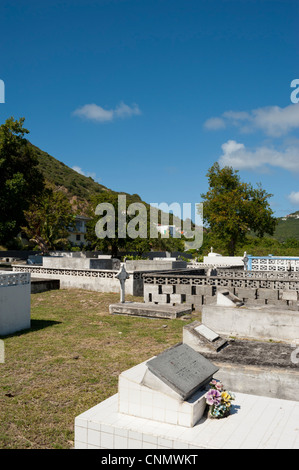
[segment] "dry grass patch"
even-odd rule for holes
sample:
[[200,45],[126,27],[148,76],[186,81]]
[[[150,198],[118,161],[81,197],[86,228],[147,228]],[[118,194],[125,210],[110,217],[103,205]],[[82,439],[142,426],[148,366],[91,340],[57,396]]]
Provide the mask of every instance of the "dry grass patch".
[[[168,347],[182,341],[183,320],[150,319],[109,314],[109,304],[119,302],[119,295],[78,290],[59,290],[31,295],[31,329],[3,338],[5,347],[5,363],[0,365],[0,448],[30,448],[37,449],[72,448],[74,439],[74,419],[78,415],[117,392],[118,375],[123,371],[161,352]],[[141,299],[128,296],[128,300],[140,301]]]

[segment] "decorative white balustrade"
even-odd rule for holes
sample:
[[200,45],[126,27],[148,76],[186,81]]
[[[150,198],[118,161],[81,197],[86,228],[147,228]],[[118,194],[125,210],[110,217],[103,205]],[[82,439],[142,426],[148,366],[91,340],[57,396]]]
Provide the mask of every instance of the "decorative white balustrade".
[[[30,284],[30,273],[24,272],[12,272],[0,271],[0,287],[4,287],[20,285]],[[18,271],[20,271],[19,268]]]
[[[23,273],[42,274],[50,275],[67,276],[71,276],[93,278],[104,278],[111,279],[116,278],[116,274],[118,273],[118,270],[108,270],[86,269],[78,269],[56,268],[46,268],[39,266],[26,265],[22,266],[14,266],[13,269],[19,271]],[[142,279],[142,272],[133,272],[133,279]]]
[[273,271],[282,272],[286,271],[295,272],[299,272],[299,257],[291,257],[267,256],[255,256],[247,255],[248,260],[247,269],[250,271]]
[[[30,273],[33,278],[52,279],[58,279],[60,282],[60,288],[76,288],[89,290],[93,290],[101,292],[117,292],[119,289],[119,281],[116,277],[118,270],[91,269],[59,268],[28,265],[13,265],[13,271],[20,271],[23,273]],[[143,272],[130,272],[130,278],[127,284],[128,290],[128,294],[139,296],[143,294],[143,280],[142,276]]]
[[161,285],[175,285],[208,286],[232,288],[248,288],[257,289],[262,288],[278,290],[290,290],[299,291],[299,272],[294,272],[290,273],[286,272],[251,272],[240,270],[217,270],[217,274],[212,276],[190,274],[170,273],[147,273],[143,275],[144,284]]

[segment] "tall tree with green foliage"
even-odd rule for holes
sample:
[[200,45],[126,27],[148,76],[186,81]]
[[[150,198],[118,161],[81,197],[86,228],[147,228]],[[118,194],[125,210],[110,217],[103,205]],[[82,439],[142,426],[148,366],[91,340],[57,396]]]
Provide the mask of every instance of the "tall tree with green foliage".
[[26,224],[22,229],[31,242],[35,243],[41,249],[43,253],[48,253],[50,249],[64,248],[68,243],[68,238],[69,230],[74,224],[75,220],[75,216],[72,211],[72,207],[64,193],[58,190],[53,186],[47,185],[41,195],[35,197],[29,209],[25,212]]
[[209,182],[209,188],[207,193],[200,195],[203,199],[203,215],[204,219],[214,236],[223,242],[229,255],[234,257],[238,243],[244,243],[249,232],[254,232],[258,237],[262,237],[266,233],[273,236],[276,224],[276,220],[270,207],[268,200],[272,195],[267,193],[259,184],[256,189],[250,184],[241,181],[237,170],[227,166],[221,169],[217,161],[209,170],[207,174]]
[[[91,221],[87,223],[87,231],[86,238],[91,244],[92,249],[102,250],[105,252],[111,251],[112,257],[117,257],[119,251],[124,250],[132,250],[135,242],[127,236],[127,225],[132,218],[128,212],[128,209],[131,203],[137,201],[132,201],[130,197],[126,197],[125,203],[125,207],[119,207],[119,198],[117,193],[109,192],[104,192],[91,198],[92,202]],[[138,241],[144,250],[148,245],[147,239],[138,237]],[[101,211],[99,211],[98,207],[101,207]]]
[[25,223],[24,212],[29,206],[34,196],[39,194],[43,190],[44,184],[43,177],[37,168],[38,162],[30,145],[24,136],[30,132],[23,127],[24,118],[16,120],[12,117],[0,126],[0,243],[4,245],[9,242],[19,233],[21,225]]
[[[127,195],[123,207],[119,207],[119,195],[115,193],[106,191],[92,198],[92,206],[93,210],[89,214],[92,220],[87,224],[87,231],[86,238],[91,244],[92,249],[107,251],[111,251],[112,256],[116,257],[119,251],[136,251],[139,255],[152,249],[174,251],[184,251],[184,243],[182,239],[178,238],[163,238],[158,233],[156,238],[151,237],[150,207],[136,200],[136,195],[131,196]],[[96,210],[97,206],[101,206],[101,211]],[[101,231],[101,236],[98,235]],[[105,203],[107,205],[105,210]]]

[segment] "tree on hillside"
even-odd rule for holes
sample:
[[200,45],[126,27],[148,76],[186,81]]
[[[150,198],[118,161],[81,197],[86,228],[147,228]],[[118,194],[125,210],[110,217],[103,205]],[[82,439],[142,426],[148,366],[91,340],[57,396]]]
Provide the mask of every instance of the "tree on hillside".
[[53,186],[47,185],[41,195],[35,198],[29,209],[25,211],[26,225],[22,229],[30,241],[37,244],[43,253],[47,253],[52,249],[61,248],[68,244],[68,240],[69,228],[74,225],[75,217],[72,211],[72,207],[65,194],[58,190]]
[[209,188],[207,193],[200,195],[203,199],[203,217],[213,235],[224,243],[227,251],[230,256],[234,256],[238,244],[242,243],[246,240],[246,236],[250,231],[254,232],[258,237],[262,237],[266,233],[273,236],[276,224],[276,220],[273,216],[268,200],[272,195],[267,193],[259,184],[257,188],[253,188],[251,184],[241,182],[237,171],[232,168],[227,166],[221,169],[217,162],[209,170],[207,174],[209,182]]
[[112,257],[116,257],[119,251],[136,251],[139,255],[152,249],[174,251],[184,251],[184,241],[178,238],[163,238],[158,233],[156,238],[151,237],[151,231],[150,208],[134,198],[135,195],[126,197],[121,203],[119,197],[125,196],[110,192],[104,192],[99,195],[93,197],[92,203],[93,211],[89,214],[92,219],[87,225],[87,231],[86,238],[91,244],[92,249],[107,251],[111,251]]
[[[111,251],[112,257],[117,257],[119,250],[131,250],[133,240],[128,236],[127,231],[128,224],[132,218],[128,211],[129,206],[132,202],[129,198],[123,199],[123,208],[119,201],[119,194],[111,192],[104,192],[92,198],[92,210],[90,214],[92,220],[87,225],[87,230],[86,239],[90,242],[93,249],[102,250],[105,252]],[[144,248],[146,242],[146,238],[138,238]],[[146,235],[146,226],[144,232]]]
[[27,129],[23,128],[24,118],[16,120],[12,117],[0,126],[0,243],[4,245],[12,240],[20,231],[20,227],[24,222],[24,210],[28,209],[30,203],[35,195],[40,194],[44,186],[44,182],[43,177],[37,168],[38,162],[29,143],[23,135],[30,133]]

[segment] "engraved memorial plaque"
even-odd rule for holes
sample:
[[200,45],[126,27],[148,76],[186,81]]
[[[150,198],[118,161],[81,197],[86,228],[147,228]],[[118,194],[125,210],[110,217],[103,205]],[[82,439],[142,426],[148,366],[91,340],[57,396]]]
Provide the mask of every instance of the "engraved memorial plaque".
[[212,342],[219,338],[219,335],[209,328],[202,324],[194,328],[200,334],[204,336],[207,340]]
[[219,370],[214,364],[189,346],[185,344],[179,344],[163,352],[154,358],[147,362],[147,366],[150,371],[175,391],[185,400],[190,397],[193,393],[207,384],[215,373]]

